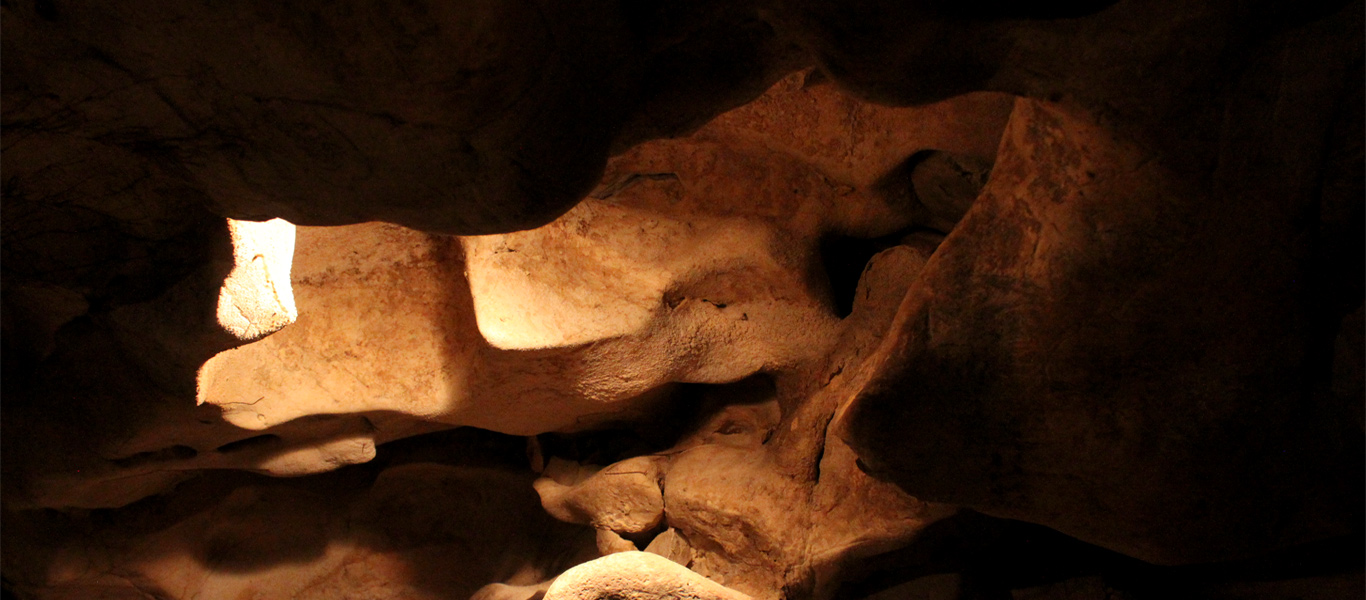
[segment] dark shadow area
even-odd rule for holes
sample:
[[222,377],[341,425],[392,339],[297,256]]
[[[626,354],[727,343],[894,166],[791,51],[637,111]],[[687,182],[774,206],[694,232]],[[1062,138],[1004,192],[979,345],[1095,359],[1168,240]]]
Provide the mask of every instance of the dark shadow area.
[[150,464],[186,460],[196,457],[198,453],[194,448],[183,445],[174,445],[160,450],[141,452],[126,457],[110,460],[113,464],[121,468],[134,468]]
[[583,464],[607,465],[636,456],[659,453],[675,446],[685,437],[695,431],[726,406],[742,404],[756,404],[773,399],[776,392],[773,376],[763,373],[757,373],[736,382],[727,384],[674,384],[656,410],[646,411],[648,416],[630,422],[613,422],[595,430],[568,434],[550,433],[535,436],[546,458],[555,457]]
[[832,301],[838,318],[848,317],[852,312],[859,281],[869,261],[877,254],[899,244],[903,233],[899,232],[892,235],[869,239],[846,236],[833,235],[822,238],[819,247],[822,264],[829,280]]
[[1098,13],[1115,4],[1117,0],[1069,0],[1045,3],[1033,3],[1011,2],[1003,0],[979,0],[966,2],[947,0],[932,0],[924,5],[926,11],[941,16],[964,19],[981,20],[1022,19],[1065,19],[1085,17]]
[[888,235],[872,238],[833,234],[823,237],[820,242],[819,253],[829,283],[832,300],[837,316],[843,318],[851,314],[859,281],[868,263],[876,254],[898,245],[913,245],[930,251],[953,229],[972,206],[990,177],[993,161],[984,158],[935,150],[923,150],[913,154],[881,178],[873,188],[889,205],[900,207],[910,215],[912,226]]
[[1099,578],[1107,590],[1118,592],[1121,598],[1204,598],[1208,590],[1226,586],[1361,574],[1366,558],[1361,535],[1335,537],[1297,546],[1247,560],[1170,567],[1154,565],[1077,540],[1054,530],[1030,523],[990,517],[971,511],[966,511],[931,525],[909,546],[863,561],[848,572],[848,582],[839,588],[834,600],[857,600],[930,576],[953,573],[957,590],[948,596],[965,600],[983,598],[1012,598],[1012,591],[1046,586],[1080,578]]
[[279,436],[272,434],[262,434],[219,445],[216,449],[217,452],[225,454],[240,452],[246,450],[262,448],[277,444],[282,440]]
[[[59,548],[76,539],[111,548],[134,542],[145,549],[125,557],[115,552],[107,558],[138,560],[185,555],[212,572],[249,574],[326,559],[330,546],[341,544],[386,553],[389,561],[402,561],[409,585],[439,594],[458,593],[468,595],[487,583],[507,580],[525,565],[533,565],[549,576],[597,555],[591,529],[557,521],[544,512],[531,483],[536,475],[527,467],[526,438],[470,428],[460,428],[407,438],[378,446],[375,460],[321,474],[294,478],[278,478],[240,471],[209,471],[181,484],[171,493],[149,497],[121,508],[70,512],[48,509],[12,512],[6,514],[6,541],[26,546]],[[4,598],[23,598],[23,586],[5,581]],[[172,594],[170,590],[143,589],[144,593]],[[37,535],[45,536],[41,544],[23,540]]]

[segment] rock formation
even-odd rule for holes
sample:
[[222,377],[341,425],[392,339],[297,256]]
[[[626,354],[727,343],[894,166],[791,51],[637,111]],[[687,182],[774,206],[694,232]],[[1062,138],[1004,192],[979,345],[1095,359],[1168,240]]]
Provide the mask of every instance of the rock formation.
[[1091,2],[1039,7],[989,2],[517,3],[107,4],[36,1],[3,5],[3,180],[3,590],[19,598],[693,598],[822,600],[867,598],[1358,597],[1363,593],[1363,285],[1366,249],[1362,2]]

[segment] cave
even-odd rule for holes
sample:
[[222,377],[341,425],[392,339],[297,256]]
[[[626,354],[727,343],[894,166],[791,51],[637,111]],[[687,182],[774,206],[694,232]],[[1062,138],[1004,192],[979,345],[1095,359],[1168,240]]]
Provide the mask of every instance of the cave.
[[1366,123],[1366,4],[1361,0],[1084,0],[1061,2],[838,0],[269,2],[4,0],[0,138],[0,341],[0,588],[12,599],[911,600],[1359,599],[1366,596]]

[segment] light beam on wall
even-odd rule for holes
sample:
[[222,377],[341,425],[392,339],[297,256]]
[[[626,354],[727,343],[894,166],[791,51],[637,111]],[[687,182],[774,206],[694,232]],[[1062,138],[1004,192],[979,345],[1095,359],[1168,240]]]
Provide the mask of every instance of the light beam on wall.
[[295,225],[281,219],[262,222],[229,220],[228,225],[233,246],[234,266],[221,288],[217,306],[217,320],[223,328],[244,341],[257,340],[297,320],[297,311],[290,281],[290,273],[295,243]]

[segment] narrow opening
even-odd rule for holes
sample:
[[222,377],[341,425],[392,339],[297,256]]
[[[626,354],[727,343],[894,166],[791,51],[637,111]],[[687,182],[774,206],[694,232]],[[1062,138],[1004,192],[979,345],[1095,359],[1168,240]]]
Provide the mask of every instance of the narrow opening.
[[149,464],[183,460],[194,458],[198,453],[194,448],[183,445],[176,445],[159,450],[142,452],[109,461],[120,468],[131,468]]
[[859,282],[868,263],[875,255],[900,243],[903,234],[899,232],[895,234],[871,239],[836,235],[827,236],[821,240],[820,247],[821,260],[829,282],[832,302],[837,316],[843,318],[849,316],[852,312]]
[[973,205],[989,178],[993,165],[992,161],[985,158],[933,150],[923,150],[913,154],[875,184],[875,189],[890,205],[899,207],[910,219],[911,225],[905,229],[882,237],[864,238],[841,235],[828,235],[820,241],[820,255],[829,283],[832,302],[836,315],[843,319],[851,314],[860,279],[870,260],[878,253],[898,245],[909,245],[932,251],[948,232],[952,231]]
[[281,440],[279,436],[272,434],[263,434],[223,444],[216,449],[217,452],[226,454],[239,452],[271,445],[275,444]]

